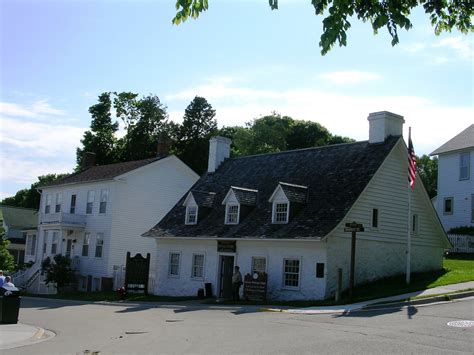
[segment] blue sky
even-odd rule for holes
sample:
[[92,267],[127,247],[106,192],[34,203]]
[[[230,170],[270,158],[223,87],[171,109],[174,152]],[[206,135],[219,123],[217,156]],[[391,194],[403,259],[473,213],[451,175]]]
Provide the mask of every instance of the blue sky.
[[0,198],[14,194],[18,189],[28,187],[41,174],[71,172],[75,164],[75,150],[90,121],[88,109],[103,91],[130,91],[145,95],[154,93],[167,105],[170,118],[179,122],[186,107],[195,95],[202,95],[216,108],[218,125],[239,125],[274,111],[300,119],[318,121],[333,133],[363,140],[368,138],[368,113],[387,109],[405,117],[405,132],[411,125],[416,154],[427,154],[474,122],[473,36],[456,32],[435,36],[427,17],[419,10],[413,14],[414,29],[400,31],[400,44],[393,48],[385,29],[374,37],[370,25],[353,21],[348,36],[348,47],[336,47],[326,56],[321,56],[318,44],[322,29],[321,17],[316,17],[309,0],[280,1],[280,11],[271,11],[266,0],[244,0],[236,1],[210,0],[210,9],[196,21],[190,20],[179,26],[170,24],[175,10],[173,0],[104,1],[80,0],[49,1],[35,0],[2,0],[0,4],[0,80]]

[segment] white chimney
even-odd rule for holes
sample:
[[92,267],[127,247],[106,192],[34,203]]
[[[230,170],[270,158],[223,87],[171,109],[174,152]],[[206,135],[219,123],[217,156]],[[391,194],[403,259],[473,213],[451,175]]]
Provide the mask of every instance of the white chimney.
[[380,112],[370,113],[368,117],[369,125],[369,143],[377,143],[384,142],[388,136],[401,136],[403,132],[403,128],[404,120],[403,116],[399,115],[386,111],[382,111]]
[[232,141],[228,138],[219,136],[215,136],[210,139],[209,153],[208,164],[208,172],[212,173],[216,171],[219,166],[224,160],[230,156],[230,146]]

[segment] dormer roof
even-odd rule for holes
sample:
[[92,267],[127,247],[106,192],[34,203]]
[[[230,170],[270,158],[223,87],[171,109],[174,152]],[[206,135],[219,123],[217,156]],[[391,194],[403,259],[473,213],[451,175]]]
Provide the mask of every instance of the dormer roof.
[[213,192],[200,191],[196,190],[191,190],[186,196],[185,201],[184,199],[183,205],[187,205],[188,201],[192,198],[196,204],[197,206],[204,207],[212,208],[214,205],[215,198],[216,194]]
[[279,190],[283,191],[284,194],[290,203],[297,203],[304,204],[307,202],[308,188],[307,186],[292,184],[291,183],[279,182],[278,185],[268,201],[272,202],[274,197]]
[[231,186],[222,203],[226,204],[229,197],[233,194],[235,197],[238,203],[242,205],[252,206],[256,206],[257,202],[258,190],[252,189],[233,186]]

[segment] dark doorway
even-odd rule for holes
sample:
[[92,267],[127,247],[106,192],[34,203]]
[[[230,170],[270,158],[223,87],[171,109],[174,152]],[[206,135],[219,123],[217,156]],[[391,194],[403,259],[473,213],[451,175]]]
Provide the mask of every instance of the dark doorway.
[[71,239],[67,239],[66,250],[66,255],[69,259],[71,256],[72,245],[72,241]]
[[220,298],[232,298],[232,279],[234,264],[234,256],[222,255],[220,261]]

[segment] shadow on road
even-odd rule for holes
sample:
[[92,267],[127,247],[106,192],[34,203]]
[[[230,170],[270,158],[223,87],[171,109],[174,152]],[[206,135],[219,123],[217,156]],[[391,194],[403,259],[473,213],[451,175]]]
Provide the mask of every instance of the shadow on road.
[[[338,314],[333,316],[335,318],[349,317],[366,318],[373,317],[382,316],[395,313],[402,311],[405,307],[401,305],[396,305],[390,306],[388,305],[384,307],[380,307],[369,309],[362,309],[351,311],[346,312],[342,314]],[[418,309],[415,306],[409,305],[406,308],[407,319],[412,319],[412,317],[418,313]]]

